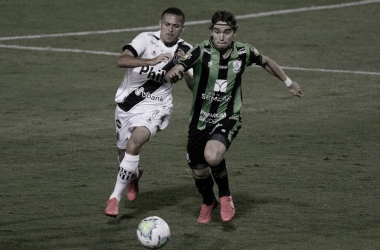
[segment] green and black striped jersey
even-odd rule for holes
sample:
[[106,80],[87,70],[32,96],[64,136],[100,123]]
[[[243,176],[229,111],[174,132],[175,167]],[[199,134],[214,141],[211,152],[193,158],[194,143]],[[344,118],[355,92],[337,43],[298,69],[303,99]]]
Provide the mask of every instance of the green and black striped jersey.
[[242,104],[242,88],[241,83],[242,79],[242,75],[246,67],[255,64],[260,65],[262,61],[262,56],[252,45],[234,41],[232,44],[232,51],[229,57],[224,59],[220,53],[214,46],[212,42],[212,38],[197,45],[192,49],[178,62],[185,67],[185,72],[190,68],[194,68],[193,83],[193,94],[192,107],[189,120],[190,126],[190,131],[199,130],[204,130],[206,127],[214,125],[223,119],[227,119],[240,120],[240,112]]

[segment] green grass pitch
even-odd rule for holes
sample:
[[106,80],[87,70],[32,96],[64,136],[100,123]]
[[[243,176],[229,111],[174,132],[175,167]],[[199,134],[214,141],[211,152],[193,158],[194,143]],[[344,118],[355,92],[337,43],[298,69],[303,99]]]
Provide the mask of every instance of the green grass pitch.
[[[182,81],[174,89],[174,110],[170,125],[142,148],[141,163],[145,168],[139,198],[133,202],[121,199],[119,218],[113,219],[103,215],[107,200],[113,189],[118,168],[114,123],[114,95],[126,71],[116,67],[116,58],[122,47],[142,31],[32,38],[14,38],[22,36],[125,29],[157,25],[162,11],[167,7],[178,6],[185,12],[187,22],[209,20],[217,9],[228,9],[237,15],[346,4],[356,0],[324,0],[190,1],[141,1],[133,0],[95,1],[1,0],[0,8],[0,249],[8,250],[23,249],[33,250],[48,249],[143,249],[136,237],[136,227],[143,218],[154,215],[162,217],[170,225],[172,237],[164,249],[203,250],[258,249],[262,250],[313,249],[380,249],[380,95],[379,2],[357,5],[272,15],[238,20],[239,30],[235,40],[252,43],[261,53],[270,57],[283,67],[290,78],[300,83],[305,98],[292,97],[283,84],[260,68],[252,67],[246,70],[243,80],[243,127],[226,155],[232,194],[236,208],[236,216],[230,223],[223,223],[217,211],[209,225],[196,224],[201,200],[186,162],[187,125],[191,94]],[[210,37],[207,23],[188,26],[181,37],[193,45]],[[78,53],[37,49],[38,48],[78,50]],[[110,55],[82,53],[88,50],[110,52]],[[27,49],[15,49],[17,45]]]

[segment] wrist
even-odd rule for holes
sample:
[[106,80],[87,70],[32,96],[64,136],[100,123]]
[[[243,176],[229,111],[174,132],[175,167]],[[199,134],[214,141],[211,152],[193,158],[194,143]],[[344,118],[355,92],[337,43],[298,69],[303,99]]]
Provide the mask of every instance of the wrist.
[[292,83],[293,82],[288,76],[285,81],[283,81],[288,88]]

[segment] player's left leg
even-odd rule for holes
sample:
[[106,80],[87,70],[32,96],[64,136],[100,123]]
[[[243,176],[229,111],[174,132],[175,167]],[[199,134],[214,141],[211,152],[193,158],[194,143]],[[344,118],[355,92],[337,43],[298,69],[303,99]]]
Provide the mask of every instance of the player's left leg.
[[120,163],[119,172],[117,178],[117,180],[114,191],[109,198],[111,199],[115,197],[118,201],[120,201],[122,193],[128,183],[132,179],[137,179],[141,175],[138,167],[139,165],[139,153],[143,144],[149,140],[151,135],[150,130],[145,127],[136,127],[133,131],[131,137],[128,139],[126,147],[123,158]]

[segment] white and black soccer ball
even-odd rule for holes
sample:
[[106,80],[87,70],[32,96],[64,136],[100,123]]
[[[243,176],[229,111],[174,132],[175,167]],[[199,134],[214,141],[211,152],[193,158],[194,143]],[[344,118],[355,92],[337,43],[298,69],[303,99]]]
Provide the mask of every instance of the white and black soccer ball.
[[168,241],[170,237],[170,229],[168,225],[162,218],[156,216],[152,216],[146,218],[142,220],[138,226],[137,231],[137,236],[142,245],[147,248],[152,249],[158,249],[164,246]]

